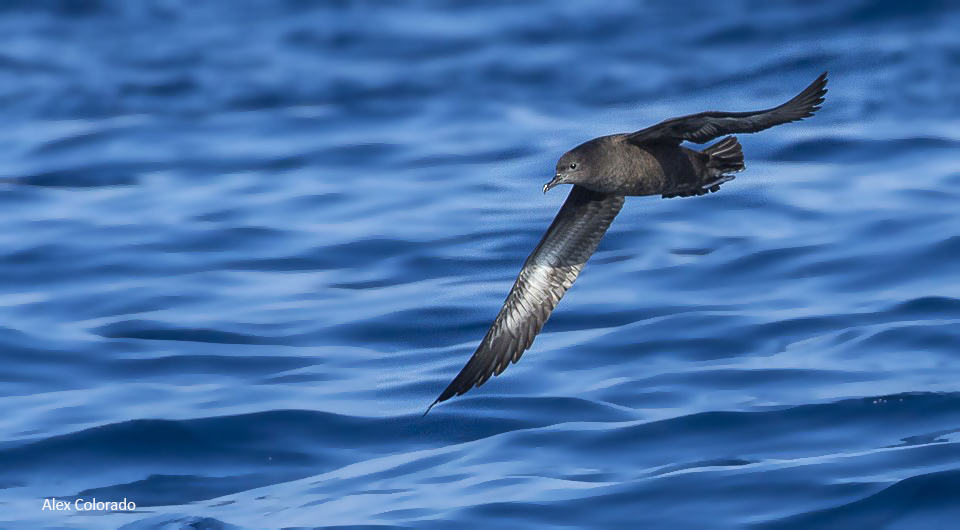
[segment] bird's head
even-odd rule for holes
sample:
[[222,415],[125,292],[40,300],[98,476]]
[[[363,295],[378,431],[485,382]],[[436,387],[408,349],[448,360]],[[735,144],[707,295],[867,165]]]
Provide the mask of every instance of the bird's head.
[[543,186],[544,193],[556,186],[560,184],[575,184],[581,181],[587,174],[584,160],[579,155],[575,149],[564,154],[558,161],[556,165],[556,173],[554,178]]

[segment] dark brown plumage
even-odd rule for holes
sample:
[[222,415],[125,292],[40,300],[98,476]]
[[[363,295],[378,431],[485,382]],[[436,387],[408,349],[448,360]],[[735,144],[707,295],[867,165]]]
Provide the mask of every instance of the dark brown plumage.
[[542,188],[544,192],[560,184],[569,183],[575,186],[540,242],[525,262],[499,314],[467,364],[426,411],[439,403],[483,384],[491,377],[502,373],[510,363],[515,363],[531,345],[561,298],[573,283],[623,205],[626,196],[660,195],[665,198],[693,196],[717,191],[722,184],[734,178],[730,173],[744,169],[742,151],[736,138],[728,137],[701,151],[680,147],[683,141],[704,143],[724,135],[755,132],[808,117],[818,110],[826,92],[827,74],[823,73],[803,91],[786,103],[767,110],[752,112],[707,112],[671,119],[633,133],[616,134],[593,139],[565,153],[557,162],[557,175]]

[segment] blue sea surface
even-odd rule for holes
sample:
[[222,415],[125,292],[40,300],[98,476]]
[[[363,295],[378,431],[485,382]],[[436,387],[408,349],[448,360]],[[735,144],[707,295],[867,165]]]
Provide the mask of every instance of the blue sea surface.
[[[960,4],[934,1],[754,2],[510,1],[2,0],[0,15],[0,528],[338,528],[495,529],[609,528],[751,530],[960,529],[960,30]],[[757,110],[784,102],[826,69],[831,79],[824,109],[808,120],[741,137],[748,168],[714,195],[681,199],[632,197],[530,351],[501,376],[420,416],[464,364],[494,318],[518,271],[564,200],[566,188],[540,193],[561,153],[594,136],[636,130],[673,116],[709,110]],[[134,511],[43,511],[52,500],[135,501]]]

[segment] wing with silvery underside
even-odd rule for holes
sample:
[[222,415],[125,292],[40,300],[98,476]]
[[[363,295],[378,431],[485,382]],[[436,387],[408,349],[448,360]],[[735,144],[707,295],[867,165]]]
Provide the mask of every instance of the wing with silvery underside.
[[530,346],[560,300],[573,283],[623,205],[625,197],[596,192],[575,185],[552,223],[532,254],[528,257],[503,306],[489,330],[465,366],[431,406],[483,384],[491,377],[502,373],[511,362],[515,363]]

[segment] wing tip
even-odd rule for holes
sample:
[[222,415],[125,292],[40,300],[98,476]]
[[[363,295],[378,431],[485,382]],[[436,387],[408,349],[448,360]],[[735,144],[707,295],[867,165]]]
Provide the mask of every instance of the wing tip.
[[463,372],[456,377],[432,403],[427,408],[424,412],[421,417],[425,417],[432,409],[433,407],[454,397],[463,395],[473,388],[482,386],[488,380],[492,374],[488,375],[482,375],[478,378],[474,376],[464,381],[461,377],[466,371],[466,366]]
[[432,409],[435,406],[455,396],[461,395],[470,389],[473,385],[466,385],[465,388],[461,387],[456,379],[427,407],[421,417],[425,417]]
[[826,87],[829,80],[827,71],[824,71],[812,82],[804,92],[809,91],[808,97],[812,98],[808,103],[812,106],[819,106],[825,100],[825,96],[828,91]]
[[780,108],[787,112],[787,116],[793,115],[789,121],[798,121],[812,116],[821,109],[825,100],[825,96],[828,91],[826,87],[829,80],[828,75],[828,71],[824,71],[819,76],[797,95],[789,101],[783,104]]
[[427,408],[423,413],[421,416],[421,418],[425,417],[431,410],[432,408],[440,402],[439,397],[438,399],[433,401]]
[[477,355],[483,348],[487,341],[485,339],[471,358],[461,371],[441,393],[431,405],[426,410],[423,415],[424,416],[436,405],[457,396],[463,395],[473,388],[482,386],[494,373],[486,370],[477,370],[475,363],[475,359]]

